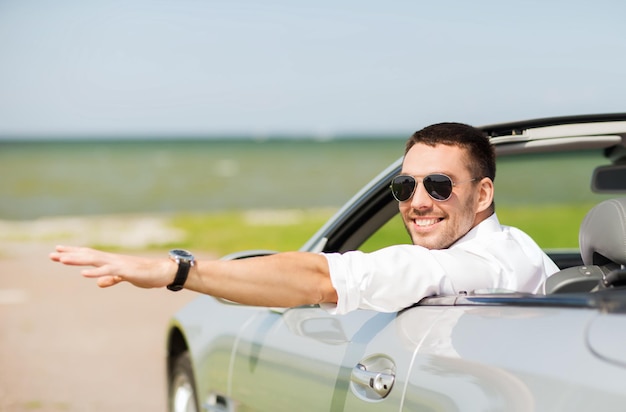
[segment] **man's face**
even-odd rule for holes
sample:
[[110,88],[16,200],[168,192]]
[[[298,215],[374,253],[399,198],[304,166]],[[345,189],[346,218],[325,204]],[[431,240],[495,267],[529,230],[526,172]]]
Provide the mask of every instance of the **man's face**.
[[[417,182],[417,187],[412,197],[405,201],[399,202],[399,209],[406,227],[414,244],[431,249],[442,249],[448,247],[465,234],[474,226],[478,207],[479,191],[475,182],[468,182],[474,178],[466,166],[466,150],[456,146],[442,145],[430,146],[419,143],[413,146],[406,155],[404,159],[401,173],[414,176]],[[450,177],[454,183],[459,183],[453,190],[449,200],[439,201],[430,198],[422,183],[423,177],[433,173],[442,173]]]

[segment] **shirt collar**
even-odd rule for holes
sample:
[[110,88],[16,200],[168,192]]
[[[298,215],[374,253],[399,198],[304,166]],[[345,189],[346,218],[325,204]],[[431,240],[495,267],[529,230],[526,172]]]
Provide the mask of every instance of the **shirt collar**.
[[496,214],[494,213],[474,227],[467,233],[450,246],[450,248],[460,245],[489,233],[500,232],[502,231],[502,227],[500,224]]

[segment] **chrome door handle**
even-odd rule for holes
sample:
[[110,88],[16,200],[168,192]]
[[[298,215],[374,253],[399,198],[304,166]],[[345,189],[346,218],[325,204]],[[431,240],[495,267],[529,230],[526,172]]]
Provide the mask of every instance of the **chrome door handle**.
[[381,398],[385,398],[391,390],[395,381],[395,375],[392,370],[374,371],[367,370],[367,367],[361,363],[358,363],[353,369],[351,376],[351,381],[355,384],[373,390]]

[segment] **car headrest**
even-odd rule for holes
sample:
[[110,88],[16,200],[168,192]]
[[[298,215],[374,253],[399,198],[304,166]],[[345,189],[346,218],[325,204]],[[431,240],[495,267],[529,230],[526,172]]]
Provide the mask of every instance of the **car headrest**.
[[585,265],[605,265],[609,263],[614,263],[622,265],[626,264],[626,198],[618,198],[604,201],[593,207],[586,215],[581,225],[579,235],[579,243],[582,259]]

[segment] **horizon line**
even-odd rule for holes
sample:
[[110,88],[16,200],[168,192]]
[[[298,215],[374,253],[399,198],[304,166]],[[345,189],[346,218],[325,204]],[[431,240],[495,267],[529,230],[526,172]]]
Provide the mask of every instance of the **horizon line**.
[[326,134],[304,133],[277,133],[273,134],[237,133],[184,134],[173,133],[169,134],[87,134],[83,135],[73,134],[64,135],[60,134],[42,135],[35,134],[13,135],[0,135],[0,142],[54,142],[91,141],[95,142],[110,141],[115,141],[119,142],[128,141],[206,141],[210,140],[214,141],[235,140],[248,141],[297,140],[329,141],[333,140],[384,139],[408,138],[408,134],[397,132],[371,132],[365,133],[348,132],[344,133]]

